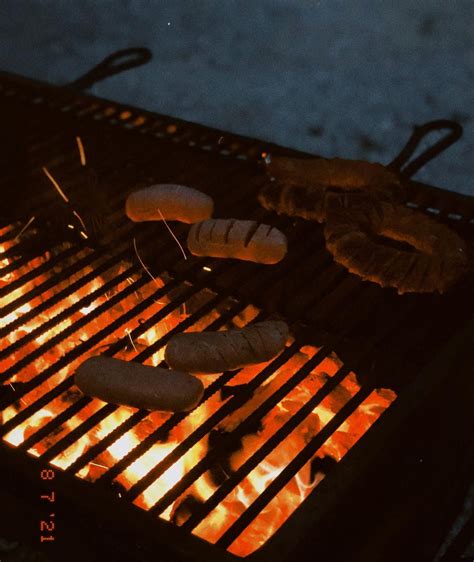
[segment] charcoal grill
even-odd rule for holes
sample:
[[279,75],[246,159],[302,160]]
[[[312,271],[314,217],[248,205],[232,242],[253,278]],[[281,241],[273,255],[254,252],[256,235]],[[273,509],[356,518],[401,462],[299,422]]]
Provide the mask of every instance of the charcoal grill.
[[[34,374],[1,386],[2,438],[54,401],[63,401],[59,410],[39,421],[17,445],[1,442],[2,508],[9,519],[5,533],[40,547],[52,559],[174,560],[238,560],[227,548],[376,388],[391,389],[398,397],[337,463],[320,458],[318,472],[326,475],[299,507],[249,559],[274,561],[322,556],[335,560],[397,560],[408,551],[422,561],[434,553],[464,491],[473,465],[468,445],[472,427],[474,305],[471,273],[446,295],[404,295],[364,282],[334,263],[324,246],[320,225],[273,216],[257,206],[254,180],[261,152],[297,155],[295,151],[145,111],[56,86],[4,73],[0,75],[0,98],[5,121],[0,234],[3,285],[0,296],[9,299],[1,314],[9,320],[0,330],[2,340],[14,332],[22,335],[1,348],[2,384],[31,368]],[[229,385],[235,372],[224,374],[207,387],[204,400],[227,392],[228,399],[127,490],[117,483],[117,477],[155,443],[163,442],[186,415],[171,415],[149,429],[148,436],[89,483],[76,475],[116,440],[148,418],[146,411],[135,411],[98,442],[86,447],[64,470],[51,462],[118,409],[103,403],[65,433],[66,422],[91,407],[91,400],[73,389],[72,372],[29,401],[34,391],[105,342],[103,354],[118,354],[171,313],[181,315],[175,326],[135,352],[133,360],[148,361],[175,333],[197,325],[214,312],[206,327],[218,330],[250,308],[257,319],[278,315],[289,321],[294,338],[282,355],[259,371],[253,380],[235,388]],[[286,231],[291,249],[284,261],[274,266],[184,257],[163,224],[129,225],[122,212],[126,195],[134,188],[155,182],[189,184],[215,197],[216,216],[264,220]],[[351,372],[355,372],[360,387],[213,544],[191,533],[208,513]],[[250,431],[255,431],[262,417],[334,352],[339,359],[338,369],[299,412],[292,416],[239,470],[224,475],[210,501],[191,509],[191,517],[180,526],[158,517],[187,487]],[[215,447],[147,510],[131,503],[177,460],[252,396],[253,392],[303,346],[313,346],[315,351],[288,380],[253,411],[228,439],[217,439]],[[474,224],[473,199],[413,181],[409,183],[409,205],[448,224],[472,244]],[[105,326],[95,323],[102,313],[116,309],[136,292],[140,296],[133,307],[121,310]],[[51,353],[88,324],[93,326],[87,339],[76,341],[52,359]],[[64,201],[40,171],[45,165],[58,180],[69,201]],[[87,152],[88,166],[82,168],[73,142],[79,135]],[[53,526],[56,540],[40,543],[40,521],[48,521],[46,536]],[[183,241],[187,228],[173,224],[173,233]],[[110,335],[133,323],[133,328],[112,340]],[[46,442],[41,454],[31,455],[32,448]],[[51,329],[56,330],[49,340],[37,340]],[[55,491],[54,503],[39,497]],[[43,319],[34,328],[22,330],[37,318]],[[99,276],[104,276],[100,287],[89,286]],[[107,298],[94,308],[96,298]],[[54,305],[56,314],[45,317]],[[166,303],[156,311],[157,300]]]

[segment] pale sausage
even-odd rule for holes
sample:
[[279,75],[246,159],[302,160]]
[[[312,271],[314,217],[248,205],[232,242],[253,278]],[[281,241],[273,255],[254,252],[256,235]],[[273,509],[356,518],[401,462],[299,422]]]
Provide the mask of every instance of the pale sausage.
[[211,197],[193,188],[180,185],[166,184],[157,184],[131,193],[127,198],[125,207],[127,216],[134,222],[165,220],[173,220],[189,224],[195,223],[210,218],[213,212],[214,204]]
[[169,342],[165,350],[165,360],[171,368],[197,373],[216,373],[236,369],[246,365],[255,364],[271,360],[283,350],[289,335],[288,327],[284,321],[264,321],[239,329],[215,332],[189,332],[176,335]]
[[84,394],[112,403],[150,410],[158,410],[172,412],[178,412],[191,410],[200,402],[204,389],[202,382],[187,373],[174,371],[140,364],[135,362],[128,362],[108,357],[91,357],[80,365],[75,374],[75,383]]
[[287,240],[285,235],[277,229],[268,225],[249,220],[225,219],[211,219],[193,225],[188,234],[187,243],[189,250],[193,255],[228,258],[233,258],[265,264],[275,264],[282,260],[287,251]]

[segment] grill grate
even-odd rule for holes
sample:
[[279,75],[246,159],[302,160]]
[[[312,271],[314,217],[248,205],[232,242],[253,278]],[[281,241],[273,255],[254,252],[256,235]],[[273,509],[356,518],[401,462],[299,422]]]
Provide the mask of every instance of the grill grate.
[[[317,454],[328,457],[332,450],[338,462],[394,399],[411,382],[433,353],[470,319],[474,310],[469,296],[470,276],[450,295],[403,295],[363,282],[333,262],[325,248],[320,225],[274,217],[257,206],[252,181],[260,152],[283,149],[49,86],[2,74],[0,78],[0,98],[9,111],[9,124],[29,117],[14,143],[24,157],[23,191],[18,192],[18,170],[7,164],[1,184],[9,202],[7,215],[0,217],[0,301],[1,305],[0,350],[3,422],[0,435],[9,442],[70,474],[91,480],[93,489],[122,483],[134,464],[178,433],[182,438],[118,493],[123,501],[143,506],[151,516],[164,516],[182,525],[182,530],[203,536],[203,526],[229,495],[236,493],[262,463],[317,413],[324,423],[301,443],[291,459],[274,471],[254,497],[248,496],[238,514],[229,514],[209,540],[224,549],[244,555],[252,551],[248,546],[233,549],[239,540],[258,521]],[[295,338],[278,358],[244,378],[245,369],[210,378],[200,407],[192,413],[157,416],[142,410],[126,409],[80,395],[73,386],[73,369],[87,356],[98,353],[159,365],[164,346],[174,334],[190,329],[219,329],[276,314],[286,316]],[[286,231],[291,252],[283,262],[272,267],[183,256],[162,225],[133,225],[126,222],[122,211],[125,197],[132,188],[156,181],[190,184],[211,194],[216,200],[216,216],[262,219]],[[414,183],[410,205],[437,216],[472,241],[473,201]],[[262,433],[261,423],[313,377],[319,377],[319,383],[269,434],[220,481],[208,482],[216,468],[229,470],[229,460],[249,436]],[[71,212],[40,172],[46,165],[88,225],[96,225],[93,239],[67,238]],[[73,140],[81,135],[90,165],[99,178],[92,188],[79,163]],[[205,442],[206,451],[171,482],[164,477]],[[111,461],[111,447],[131,434],[141,437]],[[186,508],[186,494],[207,479],[210,489]],[[349,423],[350,431],[337,456],[332,442]],[[167,488],[152,499],[143,499],[161,477]],[[359,433],[350,423],[365,408],[369,415]],[[229,419],[236,421],[211,447],[211,435],[218,436]],[[168,323],[167,329],[144,340],[151,329]],[[179,239],[186,237],[185,225],[172,227]],[[179,506],[189,509],[188,516],[179,521]],[[289,371],[277,387],[272,384],[285,370]],[[22,233],[25,224],[33,215],[36,220]],[[306,482],[306,496],[317,482]],[[104,433],[105,424],[114,417],[115,423]],[[323,421],[330,401],[335,405]],[[108,465],[100,463],[108,454]]]

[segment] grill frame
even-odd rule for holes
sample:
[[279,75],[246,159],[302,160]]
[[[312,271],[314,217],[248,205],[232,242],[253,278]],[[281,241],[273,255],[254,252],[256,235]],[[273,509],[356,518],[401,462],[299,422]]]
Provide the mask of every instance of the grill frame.
[[[187,138],[201,138],[203,134],[212,139],[214,144],[204,144],[202,148],[207,151],[212,148],[218,146],[220,150],[229,150],[220,148],[220,144],[218,139],[224,135],[228,138],[236,139],[234,142],[244,147],[243,151],[235,155],[235,159],[244,161],[250,157],[249,154],[253,154],[254,159],[264,149],[268,151],[274,149],[281,152],[281,147],[276,147],[267,143],[254,142],[254,140],[245,138],[200,126],[191,124],[173,118],[173,123],[177,123],[177,131],[182,126],[184,133],[182,139],[175,142],[183,142]],[[474,212],[474,199],[443,191],[433,187],[424,185],[416,182],[412,182],[414,203],[420,206],[426,205],[427,200],[434,209],[437,201],[441,202],[445,216],[451,213],[462,214],[463,217],[473,216]],[[1,80],[5,80],[15,85],[27,84],[40,92],[43,91],[46,96],[50,96],[52,91],[60,99],[70,99],[78,104],[83,103],[85,104],[90,103],[94,104],[96,99],[100,103],[112,105],[118,108],[116,113],[130,112],[131,116],[123,121],[128,122],[134,114],[142,114],[150,119],[157,119],[166,122],[166,118],[161,116],[157,117],[150,113],[136,109],[130,106],[126,106],[91,96],[79,95],[71,90],[46,85],[10,75],[0,74]],[[257,560],[270,558],[274,560],[278,559],[277,556],[281,558],[282,553],[288,546],[290,537],[294,538],[294,531],[288,531],[288,534],[282,527],[268,543],[252,556],[250,558]],[[212,560],[216,559],[225,560],[234,560],[237,558],[227,553],[219,552],[209,544],[194,536],[186,535],[186,540],[190,539],[192,546],[190,550],[197,549],[196,551],[204,555]],[[35,472],[38,468],[33,468],[35,459],[28,459],[23,455],[15,459],[14,466],[21,471],[25,470],[27,475]],[[311,497],[315,494],[313,493],[304,503],[300,508],[288,521],[283,527],[289,529],[297,520],[299,527],[307,526],[299,512],[305,505],[313,504]],[[330,491],[331,487],[340,487],[334,481],[335,477],[328,476],[316,489],[317,494],[324,494],[321,489],[328,490],[325,494],[330,495]],[[177,546],[182,547],[183,534],[173,527],[173,531],[169,530],[170,524],[165,524],[163,528],[162,537],[166,537],[170,532],[176,540]],[[453,345],[452,341],[469,337],[469,332],[464,325],[458,332],[457,336],[451,336],[451,342],[448,347]],[[222,285],[215,285],[215,289],[220,293],[231,292],[230,288]],[[433,380],[433,376],[436,376],[437,369],[430,369],[424,380]],[[373,426],[370,434],[374,436],[377,429],[382,436],[378,438],[382,443],[384,430]],[[3,450],[2,452],[6,455],[6,459],[14,459],[17,455],[18,451],[10,451],[7,453]],[[344,466],[352,466],[350,462],[345,460],[347,458],[352,458],[352,453],[356,454],[353,449],[339,464],[344,463]],[[405,407],[399,416],[405,419],[410,417],[410,408]],[[467,231],[471,228],[470,224],[465,219],[461,219],[460,226]],[[133,514],[135,515],[125,518],[129,524],[136,517],[144,525],[141,515]],[[115,511],[115,507],[119,510],[115,496],[111,493],[110,500],[114,500],[111,505],[115,506],[108,511]],[[177,279],[186,279],[185,274],[183,277],[183,272],[177,270],[172,272],[177,276]],[[312,327],[310,322],[305,326],[303,322],[305,336],[307,336]],[[255,302],[255,294],[245,295],[245,299],[251,302]],[[77,488],[77,498],[83,495],[87,496],[82,488]],[[362,442],[367,439],[366,435],[357,445],[357,451],[362,450]],[[387,417],[392,412],[388,412],[383,416],[384,424],[375,424],[385,426]],[[66,497],[66,490],[70,484],[65,478],[64,491]],[[438,371],[439,380],[446,381],[446,375],[443,377]],[[153,525],[160,525],[167,522],[159,521],[158,524],[154,521]],[[189,549],[185,549],[184,556],[189,556]],[[53,103],[54,97],[48,98],[48,103]],[[85,113],[79,115],[79,117],[84,117],[88,115],[85,109]],[[319,515],[323,513],[323,508],[318,508]],[[76,482],[81,482],[81,485],[86,483],[73,478]],[[237,294],[238,298],[243,298],[241,294]],[[327,306],[331,311],[331,302]],[[328,510],[331,503],[328,498]],[[159,134],[165,136],[165,133],[158,132]],[[330,285],[333,279],[328,279]],[[10,460],[8,460],[5,465],[9,465]],[[410,400],[405,396],[404,401]],[[3,442],[2,449],[6,449]],[[146,512],[139,511],[146,516]],[[310,517],[314,524],[314,517]],[[294,151],[291,151],[292,154],[298,154]],[[417,391],[413,390],[415,397]],[[161,537],[158,542],[162,544]],[[262,304],[262,302],[256,302],[256,304]],[[420,383],[414,386],[418,388]],[[24,468],[27,464],[30,468]],[[128,504],[128,508],[134,507]],[[120,510],[124,509],[122,504]],[[171,136],[175,133],[168,133]],[[229,156],[227,153],[222,156]],[[416,380],[421,380],[421,376]],[[372,440],[377,439],[373,436]],[[202,141],[206,143],[211,141]],[[399,419],[398,423],[402,424]],[[267,304],[263,301],[263,305]],[[88,106],[89,111],[91,106]]]

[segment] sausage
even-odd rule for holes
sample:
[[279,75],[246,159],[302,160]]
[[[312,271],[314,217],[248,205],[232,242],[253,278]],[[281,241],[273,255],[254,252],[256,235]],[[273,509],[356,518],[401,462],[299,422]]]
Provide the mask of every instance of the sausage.
[[189,374],[120,360],[114,358],[97,356],[88,359],[80,365],[75,374],[75,383],[84,394],[98,398],[107,402],[151,410],[158,410],[172,412],[178,412],[191,410],[200,403],[204,390],[202,382]]
[[198,373],[216,373],[236,369],[248,365],[269,361],[281,352],[284,348],[289,335],[289,329],[284,321],[264,321],[239,329],[215,332],[191,332],[179,334],[171,338],[165,350],[165,360],[171,368]]
[[166,184],[157,184],[131,193],[127,198],[125,207],[127,216],[134,222],[151,221],[166,219],[190,224],[205,220],[212,216],[214,205],[211,197],[193,188],[180,185]]
[[193,225],[188,234],[187,243],[189,250],[193,255],[229,258],[233,258],[265,264],[275,264],[282,260],[287,251],[287,240],[285,235],[277,229],[271,226],[249,220],[223,219],[210,219]]

